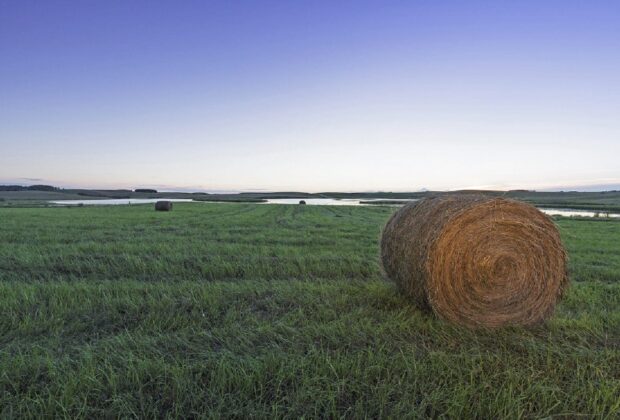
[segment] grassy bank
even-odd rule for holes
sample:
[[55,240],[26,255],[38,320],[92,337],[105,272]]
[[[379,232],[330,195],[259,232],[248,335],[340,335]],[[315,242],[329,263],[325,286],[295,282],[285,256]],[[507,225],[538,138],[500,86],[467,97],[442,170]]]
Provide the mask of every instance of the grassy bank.
[[379,416],[410,417],[446,414],[456,417],[576,416],[611,417],[620,415],[620,222],[559,219],[558,224],[569,252],[572,287],[551,321],[535,330],[514,329],[475,333],[446,324],[411,307],[382,276],[378,263],[378,238],[381,227],[394,209],[385,207],[339,207],[236,204],[176,204],[173,213],[155,213],[150,206],[87,208],[0,209],[0,415],[5,416],[201,416]]

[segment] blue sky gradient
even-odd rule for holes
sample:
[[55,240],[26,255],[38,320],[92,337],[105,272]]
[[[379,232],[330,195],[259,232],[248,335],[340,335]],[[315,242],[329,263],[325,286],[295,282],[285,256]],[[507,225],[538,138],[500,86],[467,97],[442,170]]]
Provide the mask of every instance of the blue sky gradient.
[[237,2],[113,1],[0,1],[0,182],[30,183],[25,177],[65,186],[108,187],[150,186],[213,190],[265,190],[348,191],[486,188],[555,188],[620,185],[620,1],[470,2],[397,1],[355,2],[241,1]]

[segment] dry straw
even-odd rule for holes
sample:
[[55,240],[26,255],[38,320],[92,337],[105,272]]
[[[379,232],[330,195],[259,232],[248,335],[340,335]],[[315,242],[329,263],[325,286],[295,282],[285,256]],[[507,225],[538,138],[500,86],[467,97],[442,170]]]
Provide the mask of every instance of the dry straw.
[[403,292],[422,307],[431,310],[443,319],[473,328],[480,327],[494,328],[506,325],[530,325],[538,323],[549,317],[568,284],[566,265],[566,254],[561,242],[559,232],[551,219],[531,205],[509,199],[485,197],[478,195],[443,195],[408,204],[395,213],[384,228],[381,241],[381,254],[384,270]]
[[170,201],[157,201],[155,204],[155,210],[158,211],[171,211],[172,209],[172,202]]

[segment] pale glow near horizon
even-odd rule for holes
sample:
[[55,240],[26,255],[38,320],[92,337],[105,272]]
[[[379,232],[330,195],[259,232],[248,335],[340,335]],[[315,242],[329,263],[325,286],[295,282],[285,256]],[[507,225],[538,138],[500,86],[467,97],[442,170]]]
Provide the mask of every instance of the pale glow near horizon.
[[[366,5],[355,10],[319,3],[309,10],[291,5],[252,11],[238,5],[158,6],[138,17],[121,6],[73,6],[69,17],[58,3],[45,13],[38,7],[14,5],[0,13],[0,51],[8,64],[0,69],[0,152],[0,182],[15,181],[28,177],[57,185],[96,188],[128,188],[156,186],[202,190],[403,191],[473,188],[534,189],[620,183],[620,49],[619,8],[610,3],[564,6],[560,16],[555,5],[542,6],[535,2],[490,9],[479,5],[448,9],[424,2],[383,8]],[[108,23],[121,22],[112,32]],[[160,13],[170,17],[162,25]]]

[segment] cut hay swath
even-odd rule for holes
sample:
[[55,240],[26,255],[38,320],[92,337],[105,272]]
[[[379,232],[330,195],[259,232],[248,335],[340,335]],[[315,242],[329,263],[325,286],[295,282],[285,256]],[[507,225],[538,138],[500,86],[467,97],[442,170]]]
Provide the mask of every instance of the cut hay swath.
[[454,323],[473,328],[481,327],[492,328],[508,325],[531,325],[539,323],[549,317],[568,284],[565,252],[557,228],[551,219],[531,205],[513,200],[472,195],[446,195],[426,199],[406,205],[394,214],[384,228],[381,241],[381,257],[385,272],[399,287],[408,296],[421,307],[432,311],[439,317]]

